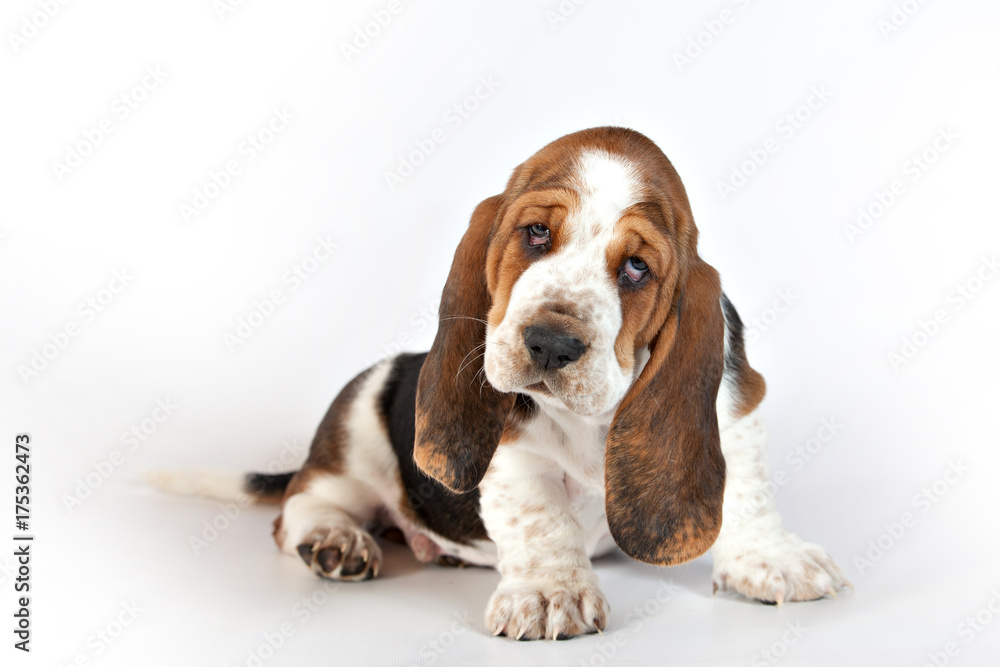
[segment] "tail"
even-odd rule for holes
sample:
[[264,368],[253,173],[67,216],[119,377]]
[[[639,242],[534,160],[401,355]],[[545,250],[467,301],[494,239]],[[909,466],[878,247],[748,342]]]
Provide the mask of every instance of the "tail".
[[163,491],[183,495],[195,495],[231,501],[245,500],[248,496],[251,503],[279,503],[295,472],[290,472],[277,474],[228,472],[201,470],[174,471],[170,470],[150,470],[143,473],[144,479],[153,486]]

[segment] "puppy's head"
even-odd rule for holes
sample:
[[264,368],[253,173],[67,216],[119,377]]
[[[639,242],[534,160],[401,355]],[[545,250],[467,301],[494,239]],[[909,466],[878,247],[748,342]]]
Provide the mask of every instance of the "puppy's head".
[[622,549],[637,559],[668,565],[699,555],[711,545],[719,530],[725,467],[720,450],[715,401],[722,374],[724,327],[717,274],[697,256],[697,233],[681,181],[663,153],[642,134],[619,128],[598,128],[565,136],[542,149],[515,170],[504,192],[479,204],[457,252],[441,302],[441,327],[422,370],[418,389],[415,457],[421,469],[455,491],[467,491],[478,485],[494,452],[517,394],[527,394],[547,407],[611,422],[605,458],[607,513],[611,532]]

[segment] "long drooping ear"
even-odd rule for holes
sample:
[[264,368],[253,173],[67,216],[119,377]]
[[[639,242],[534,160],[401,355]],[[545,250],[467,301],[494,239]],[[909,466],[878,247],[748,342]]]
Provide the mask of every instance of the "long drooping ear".
[[416,429],[414,459],[422,471],[453,491],[466,492],[476,487],[484,475],[502,434],[506,418],[514,403],[514,395],[497,392],[487,383],[481,386],[480,372],[483,368],[481,347],[485,342],[485,321],[491,302],[486,280],[486,260],[489,244],[500,206],[501,196],[494,196],[482,202],[474,211],[469,227],[458,246],[442,296],[439,311],[439,326],[433,345],[420,371],[416,401]]
[[725,466],[720,446],[716,402],[724,365],[724,319],[720,303],[721,291],[717,272],[697,256],[680,286],[665,324],[650,345],[650,359],[617,410],[608,435],[605,461],[606,511],[610,530],[620,549],[637,560],[660,565],[672,565],[699,556],[713,544],[721,527]]

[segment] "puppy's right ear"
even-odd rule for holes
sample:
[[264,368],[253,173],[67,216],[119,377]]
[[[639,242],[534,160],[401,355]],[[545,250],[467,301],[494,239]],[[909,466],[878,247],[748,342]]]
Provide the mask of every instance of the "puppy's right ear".
[[453,491],[466,492],[475,488],[482,479],[502,435],[506,418],[514,404],[514,394],[497,393],[488,382],[481,385],[483,366],[483,347],[486,337],[486,318],[491,304],[486,275],[487,252],[498,217],[502,197],[498,195],[484,201],[475,208],[469,227],[458,246],[440,303],[438,332],[419,375],[416,401],[414,457],[418,467],[425,473]]

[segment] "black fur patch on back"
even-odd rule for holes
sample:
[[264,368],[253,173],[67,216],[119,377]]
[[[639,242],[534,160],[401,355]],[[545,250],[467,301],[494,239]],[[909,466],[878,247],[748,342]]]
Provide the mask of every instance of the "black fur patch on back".
[[289,472],[287,473],[274,474],[256,473],[248,473],[245,477],[243,488],[248,493],[255,496],[266,498],[276,498],[280,499],[283,495],[290,481],[296,472]]
[[415,431],[415,409],[417,385],[421,367],[428,354],[403,354],[397,357],[380,397],[380,411],[398,461],[405,497],[403,510],[416,515],[427,528],[456,543],[467,544],[472,540],[489,538],[479,516],[479,489],[461,494],[454,493],[418,469],[413,458]]

